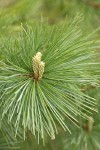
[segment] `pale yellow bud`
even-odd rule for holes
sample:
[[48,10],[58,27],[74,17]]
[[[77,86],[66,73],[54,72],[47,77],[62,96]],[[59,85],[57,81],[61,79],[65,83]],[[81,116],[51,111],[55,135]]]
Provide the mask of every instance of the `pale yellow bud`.
[[44,71],[45,64],[42,60],[39,65],[39,79],[41,79],[43,75]]
[[32,60],[33,69],[34,73],[34,77],[37,78],[38,78],[38,67],[40,62],[38,58],[36,57],[38,56],[34,56]]
[[51,139],[54,140],[55,138],[54,132],[51,136]]
[[37,52],[36,57],[40,62],[41,60],[42,54],[40,53],[42,52]]
[[94,121],[92,117],[89,117],[88,122],[88,131],[91,132],[93,128],[93,123]]
[[34,75],[34,79],[41,79],[42,77],[43,76],[45,63],[41,61],[42,54],[39,52],[35,53],[37,54],[32,58],[32,63]]

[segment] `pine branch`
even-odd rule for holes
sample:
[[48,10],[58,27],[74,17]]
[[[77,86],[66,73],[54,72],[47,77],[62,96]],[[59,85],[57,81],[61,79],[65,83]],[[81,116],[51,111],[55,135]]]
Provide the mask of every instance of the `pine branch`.
[[[2,109],[2,118],[4,118],[6,114],[9,122],[14,122],[16,130],[16,134],[21,125],[23,127],[24,133],[23,135],[25,140],[25,131],[29,130],[36,136],[38,132],[38,140],[40,137],[44,140],[47,133],[53,140],[57,132],[56,121],[62,126],[64,130],[71,132],[66,123],[65,124],[65,119],[67,118],[76,124],[78,116],[82,116],[83,118],[87,118],[96,110],[95,108],[98,101],[90,97],[81,91],[80,86],[86,84],[90,84],[99,82],[100,75],[95,74],[98,69],[98,62],[95,61],[95,55],[96,41],[89,40],[90,36],[83,36],[81,31],[79,27],[79,23],[82,17],[77,16],[70,25],[65,23],[61,26],[55,27],[57,26],[52,27],[45,25],[40,24],[38,25],[34,24],[33,28],[27,26],[26,30],[22,27],[21,37],[17,39],[19,40],[9,39],[4,41],[3,50],[3,59],[0,66],[0,81],[1,91],[0,106]],[[45,61],[45,68],[43,65],[41,70],[40,68],[41,60],[37,61],[36,62],[37,54],[42,54],[42,66]],[[16,121],[13,119],[16,118]]]

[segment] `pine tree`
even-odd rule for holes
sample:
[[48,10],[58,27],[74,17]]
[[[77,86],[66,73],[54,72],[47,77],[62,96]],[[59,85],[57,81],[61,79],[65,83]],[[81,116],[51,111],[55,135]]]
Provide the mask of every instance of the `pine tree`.
[[[99,150],[100,146],[99,141],[100,137],[99,133],[100,129],[100,124],[99,113],[100,107],[98,107],[99,103],[99,98],[100,70],[100,61],[98,55],[99,44],[98,35],[99,29],[92,32],[84,32],[82,23],[84,22],[83,17],[78,14],[73,18],[69,17],[69,20],[66,19],[60,23],[50,26],[42,16],[41,22],[37,21],[27,21],[23,20],[23,25],[18,26],[18,34],[11,34],[11,37],[5,33],[0,39],[0,114],[0,143],[0,149],[8,149],[13,148],[18,149],[21,145],[22,141],[27,140],[31,140],[34,148],[37,149],[36,141],[39,144],[38,149],[42,149],[40,145],[46,144],[43,149],[48,149],[48,144],[50,149],[53,149],[49,141],[62,137],[60,144],[63,145],[60,149],[81,150]],[[19,6],[27,6],[27,1],[20,1],[11,9],[19,8]],[[15,18],[11,18],[10,27],[15,19],[19,25],[20,19],[17,14]],[[59,12],[66,7],[65,2],[61,5],[61,1],[55,5],[60,6]],[[9,26],[9,22],[6,21],[5,25]],[[30,9],[31,5],[28,6],[27,13]],[[1,33],[3,33],[5,29],[1,28]],[[0,26],[4,25],[1,20]],[[47,9],[48,2],[46,6]],[[66,131],[65,133],[62,129]]]

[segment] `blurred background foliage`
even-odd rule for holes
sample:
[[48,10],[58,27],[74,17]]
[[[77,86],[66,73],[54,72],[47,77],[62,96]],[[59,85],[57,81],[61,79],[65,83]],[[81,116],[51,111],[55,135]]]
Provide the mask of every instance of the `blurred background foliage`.
[[99,0],[54,0],[29,0],[4,0],[6,1],[0,0],[0,29],[2,29],[4,33],[5,29],[6,29],[7,32],[7,27],[9,27],[9,30],[11,34],[11,30],[18,30],[20,25],[20,23],[25,23],[26,21],[29,22],[33,20],[37,20],[39,21],[42,16],[44,20],[49,20],[47,21],[51,24],[54,24],[59,22],[64,21],[65,17],[68,20],[74,17],[77,12],[83,13],[84,15],[84,24],[82,24],[83,28],[90,30],[94,29],[98,27],[100,23],[100,4]]
[[[74,17],[76,13],[82,13],[84,19],[82,25],[81,23],[81,27],[85,33],[94,31],[96,29],[100,26],[100,0],[0,0],[0,47],[1,51],[0,53],[0,57],[2,57],[2,44],[3,40],[2,36],[6,37],[7,36],[16,36],[17,38],[18,33],[21,24],[25,25],[25,23],[30,23],[30,24],[36,21],[40,22],[42,19],[43,23],[48,21],[48,23],[52,26],[53,24],[57,24],[62,22],[66,19],[68,21]],[[38,146],[37,142],[30,132],[27,133],[27,138],[24,143],[22,141],[18,146],[20,145],[20,150],[56,150],[54,149],[60,150],[99,150],[100,148],[100,142],[99,144],[100,138],[100,87],[96,86],[97,85],[90,86],[84,85],[82,88],[84,92],[97,99],[98,99],[98,109],[99,113],[97,114],[93,114],[93,121],[94,119],[93,129],[91,133],[86,130],[87,129],[82,126],[87,125],[87,121],[83,121],[83,120],[80,121],[82,124],[81,128],[77,128],[72,124],[69,123],[70,128],[72,128],[72,132],[71,136],[68,132],[65,133],[58,125],[58,129],[59,133],[56,137],[56,140],[52,140],[47,137],[46,142],[44,147],[42,140]],[[5,140],[1,135],[4,133],[0,134],[0,144],[1,143],[5,145]],[[95,38],[100,38],[100,31],[98,31],[95,36]],[[100,59],[100,49],[97,49],[98,53],[98,58],[96,59]],[[87,139],[87,144],[85,148],[83,147],[85,139],[86,141]],[[100,70],[98,70],[98,74],[100,74]],[[97,148],[98,149],[95,149],[95,144]],[[91,147],[87,147],[88,144]],[[4,148],[0,147],[1,150]]]

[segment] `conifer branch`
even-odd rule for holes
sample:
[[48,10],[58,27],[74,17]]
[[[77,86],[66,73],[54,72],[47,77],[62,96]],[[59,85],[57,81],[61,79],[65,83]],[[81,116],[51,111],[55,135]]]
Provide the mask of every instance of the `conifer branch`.
[[[2,118],[7,117],[9,123],[13,122],[16,130],[16,134],[18,134],[18,131],[21,125],[22,127],[24,140],[25,138],[25,134],[29,129],[35,137],[38,134],[38,139],[41,137],[44,141],[46,133],[53,139],[55,138],[55,134],[58,133],[57,128],[56,121],[62,126],[65,131],[67,130],[71,132],[66,123],[65,122],[66,118],[73,123],[77,125],[78,119],[78,115],[86,119],[94,112],[96,111],[95,107],[98,101],[82,92],[80,87],[85,84],[99,83],[100,75],[96,75],[98,68],[98,63],[95,59],[95,55],[96,41],[89,40],[90,36],[83,36],[79,26],[80,16],[77,16],[72,23],[68,24],[64,24],[58,27],[54,26],[53,28],[46,25],[39,24],[34,25],[34,28],[27,26],[26,31],[22,26],[22,31],[20,36],[17,41],[13,39],[8,40],[4,42],[3,49],[4,54],[3,55],[4,60],[1,61],[0,70],[0,83],[1,89],[0,106],[0,110],[2,107],[1,116]],[[42,56],[43,61],[40,60]]]

